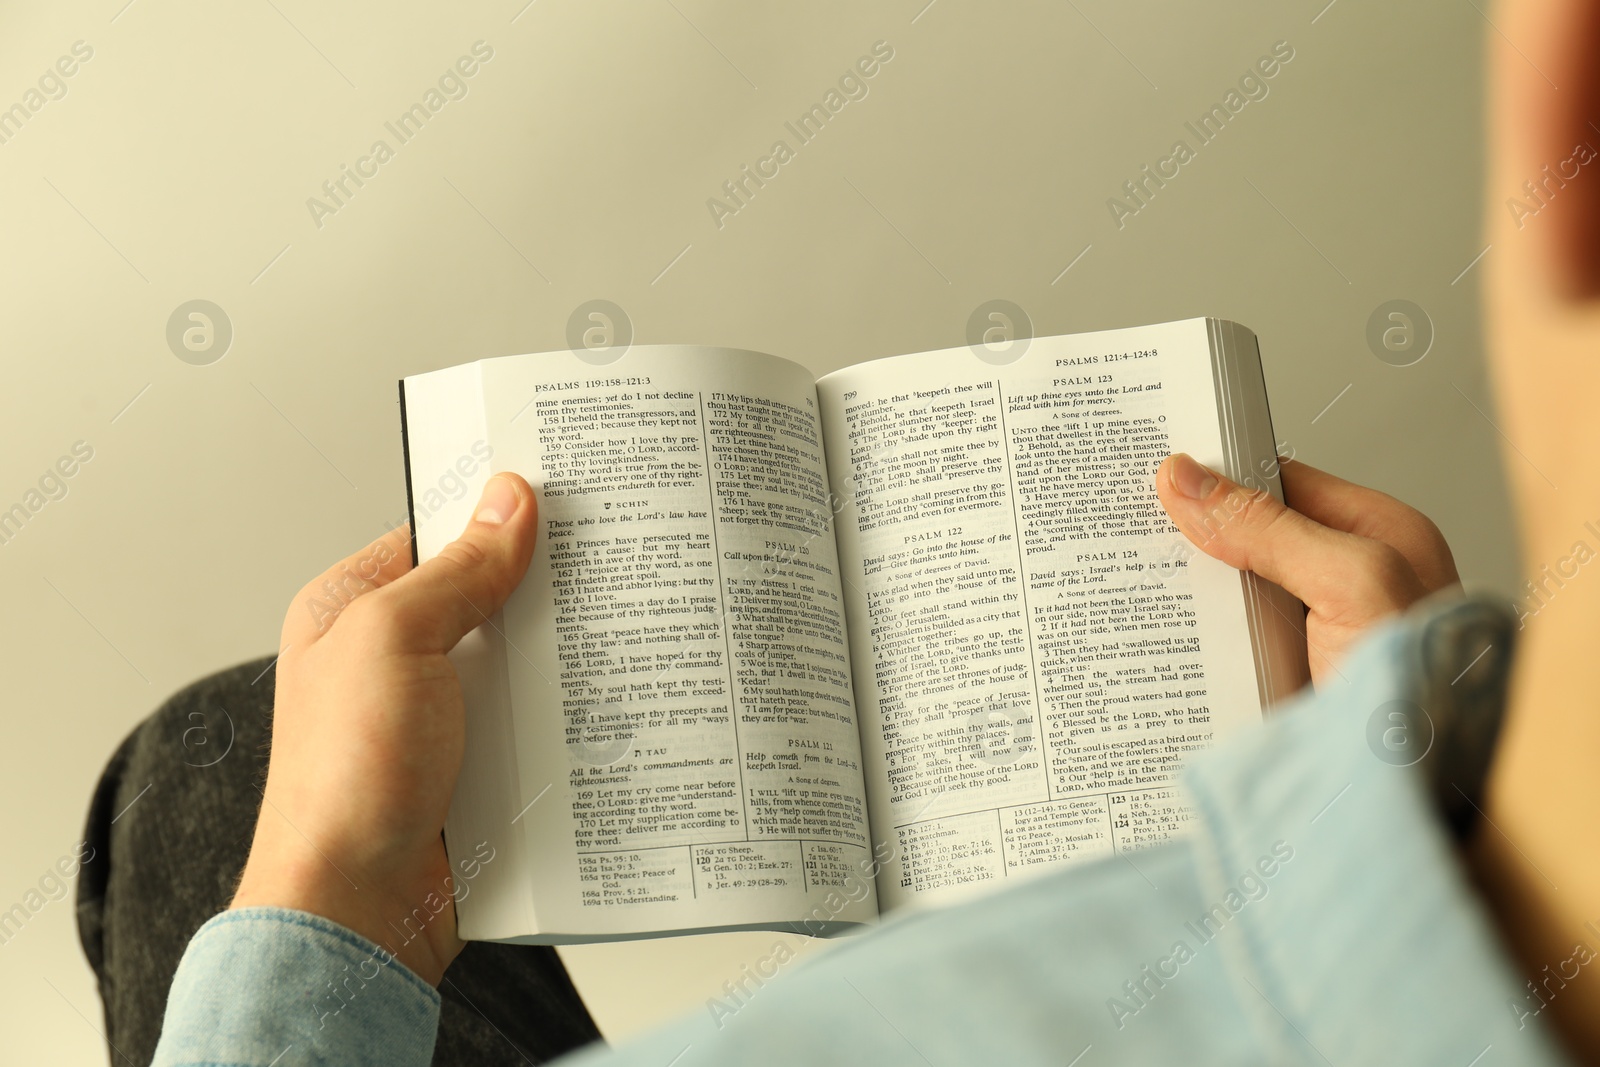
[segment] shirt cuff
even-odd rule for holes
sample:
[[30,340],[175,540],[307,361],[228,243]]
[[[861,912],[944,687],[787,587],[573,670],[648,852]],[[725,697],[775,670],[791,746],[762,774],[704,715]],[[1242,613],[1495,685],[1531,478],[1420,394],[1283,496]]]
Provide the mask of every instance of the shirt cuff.
[[326,918],[299,911],[268,906],[225,911],[206,922],[189,942],[169,992],[162,1035],[151,1067],[194,1067],[200,1065],[267,1067],[274,1064],[409,1067],[429,1067],[435,1043],[440,1007],[439,993],[380,946]]

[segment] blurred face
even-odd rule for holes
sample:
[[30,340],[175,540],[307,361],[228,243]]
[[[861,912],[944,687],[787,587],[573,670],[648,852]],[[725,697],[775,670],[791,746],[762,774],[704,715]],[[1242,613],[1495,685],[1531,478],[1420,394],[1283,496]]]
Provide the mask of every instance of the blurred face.
[[1600,6],[1575,0],[1548,0],[1542,3],[1502,4],[1496,18],[1509,39],[1520,42],[1523,51],[1491,47],[1490,154],[1487,183],[1488,249],[1481,262],[1492,375],[1506,449],[1505,467],[1515,491],[1527,560],[1548,561],[1567,551],[1575,534],[1600,499],[1600,424],[1592,415],[1600,394],[1600,177],[1593,159],[1600,135],[1589,122],[1600,113],[1600,71],[1591,56],[1600,35]]

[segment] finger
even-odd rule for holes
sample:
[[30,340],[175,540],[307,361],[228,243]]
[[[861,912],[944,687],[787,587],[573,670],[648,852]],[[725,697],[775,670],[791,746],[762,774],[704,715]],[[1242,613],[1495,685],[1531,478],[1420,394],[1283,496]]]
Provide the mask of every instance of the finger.
[[441,653],[449,651],[466,635],[498,611],[522,579],[532,559],[537,529],[537,506],[533,490],[520,476],[502,472],[489,480],[472,519],[460,537],[405,576],[357,604],[369,618],[380,619],[386,633],[402,652]]
[[1403,555],[1429,593],[1460,582],[1451,551],[1436,525],[1419,511],[1382,492],[1346,480],[1299,461],[1280,459],[1280,469],[1287,506],[1326,527],[1385,543]]
[[1327,527],[1291,509],[1263,490],[1248,490],[1181,453],[1169,457],[1157,471],[1157,491],[1162,503],[1178,528],[1203,552],[1240,570],[1249,570],[1281,586],[1313,609],[1337,613],[1340,605],[1356,600],[1381,604],[1411,602],[1402,598],[1414,592],[1419,580],[1396,550],[1381,543]]
[[1490,241],[1498,261],[1490,265],[1505,281],[1520,285],[1547,283],[1561,296],[1592,297],[1600,290],[1600,189],[1588,171],[1599,167],[1600,131],[1590,124],[1600,113],[1600,68],[1592,60],[1600,39],[1600,7],[1588,0],[1525,0],[1496,6],[1493,28],[1487,30],[1491,69],[1489,183]]
[[328,630],[346,607],[358,597],[390,583],[412,569],[410,525],[399,526],[360,551],[345,558],[303,587],[286,613],[279,648],[307,647]]

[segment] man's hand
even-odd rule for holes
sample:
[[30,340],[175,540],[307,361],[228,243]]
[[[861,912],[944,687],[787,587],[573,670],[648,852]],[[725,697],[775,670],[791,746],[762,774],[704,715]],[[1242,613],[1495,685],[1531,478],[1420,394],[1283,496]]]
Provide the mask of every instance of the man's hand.
[[1313,680],[1319,683],[1367,628],[1437,590],[1460,583],[1452,555],[1437,527],[1420,512],[1387,495],[1338,478],[1300,462],[1279,460],[1288,508],[1264,489],[1248,490],[1181,453],[1168,458],[1157,472],[1156,485],[1162,503],[1174,523],[1203,552],[1241,570],[1250,570],[1286,589],[1307,605],[1306,633]]
[[525,480],[503,473],[489,481],[477,511],[460,539],[413,571],[407,529],[401,528],[308,584],[291,605],[282,630],[269,772],[253,844],[232,908],[270,905],[302,910],[329,918],[388,948],[417,974],[435,986],[462,946],[455,932],[454,895],[459,892],[440,837],[465,747],[461,685],[445,653],[500,608],[521,580],[531,560],[536,536],[536,500]]

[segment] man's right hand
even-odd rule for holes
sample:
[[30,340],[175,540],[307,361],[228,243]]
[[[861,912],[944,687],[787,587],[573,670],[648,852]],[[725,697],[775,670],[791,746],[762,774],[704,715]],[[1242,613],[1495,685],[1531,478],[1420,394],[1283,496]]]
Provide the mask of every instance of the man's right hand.
[[1201,551],[1238,569],[1253,571],[1298,597],[1307,606],[1306,633],[1313,681],[1320,684],[1359,636],[1378,621],[1398,613],[1430,593],[1460,583],[1452,555],[1439,530],[1426,516],[1386,494],[1348,482],[1301,462],[1279,460],[1287,507],[1263,489],[1247,489],[1181,453],[1168,457],[1157,472],[1156,485],[1162,503],[1174,523]]

